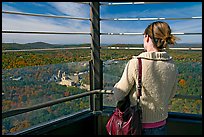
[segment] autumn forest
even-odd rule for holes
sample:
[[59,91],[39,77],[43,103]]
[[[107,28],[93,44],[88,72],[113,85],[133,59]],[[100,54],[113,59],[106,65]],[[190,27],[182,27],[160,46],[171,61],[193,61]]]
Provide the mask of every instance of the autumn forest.
[[[16,52],[2,52],[2,110],[3,112],[19,108],[26,107],[72,95],[90,91],[85,88],[78,88],[82,85],[89,85],[89,73],[84,73],[79,76],[79,86],[72,86],[68,87],[57,84],[58,79],[54,78],[57,74],[59,70],[68,74],[73,75],[80,72],[88,72],[89,68],[88,63],[91,59],[90,49],[72,49],[68,50],[37,51],[22,52],[24,51]],[[84,97],[75,100],[55,105],[38,110],[3,119],[2,122],[2,134],[7,134],[22,130],[40,123],[52,120],[65,115],[85,109],[89,108],[89,97]],[[179,71],[178,76],[178,94],[193,96],[202,96],[202,51],[193,51],[185,50],[187,51],[171,50],[170,49],[166,51],[172,56],[176,63]],[[143,51],[141,50],[127,50],[119,49],[117,50],[102,48],[100,56],[105,65],[103,68],[103,83],[104,89],[110,89],[120,77],[127,61],[132,58],[132,56],[137,55]],[[197,99],[173,98],[169,105],[169,111],[176,112],[198,114],[202,114],[202,100]],[[23,48],[23,45],[7,44],[3,43],[2,48],[4,50]],[[115,105],[110,102],[104,101],[104,105]],[[112,46],[136,46],[134,45],[109,45]],[[112,60],[119,62],[113,63],[106,64],[107,61],[113,61]],[[85,43],[79,46],[87,46]],[[30,48],[36,47],[33,44]],[[103,97],[106,101],[106,96]],[[142,45],[135,45],[140,47]],[[51,45],[45,45],[49,47]]]

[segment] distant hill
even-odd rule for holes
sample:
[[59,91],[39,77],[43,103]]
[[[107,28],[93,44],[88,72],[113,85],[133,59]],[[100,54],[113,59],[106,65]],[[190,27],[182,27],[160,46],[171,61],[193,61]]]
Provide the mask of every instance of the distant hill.
[[195,47],[193,48],[197,47],[201,48],[202,47],[202,43],[178,43],[173,47],[177,48],[175,47]]
[[2,50],[14,50],[29,49],[39,49],[54,48],[58,48],[73,47],[87,47],[91,45],[89,44],[78,44],[74,45],[73,43],[73,45],[69,44],[71,45],[55,44],[51,44],[43,42],[35,42],[33,43],[20,44],[18,43],[2,43]]
[[27,49],[31,49],[42,48],[46,48],[55,47],[55,45],[47,43],[41,42],[37,42],[33,43],[28,43],[24,44],[14,43],[2,43],[2,49],[5,50],[14,50]]
[[[87,43],[83,44],[51,44],[43,42],[35,42],[33,43],[20,44],[18,43],[2,43],[2,50],[13,50],[30,49],[39,49],[54,48],[58,48],[75,47],[90,47],[90,44]],[[106,45],[102,44],[101,45],[101,46],[118,47],[143,47],[143,44],[104,44]],[[201,47],[202,47],[202,44],[193,44],[183,43],[179,43],[172,47]]]
[[143,47],[143,44],[109,44],[111,45],[106,45],[109,47]]

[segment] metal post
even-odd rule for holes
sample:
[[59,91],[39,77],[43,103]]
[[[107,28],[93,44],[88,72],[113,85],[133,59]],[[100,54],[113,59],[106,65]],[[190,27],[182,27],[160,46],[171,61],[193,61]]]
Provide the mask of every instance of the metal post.
[[[91,50],[92,66],[89,67],[92,67],[92,76],[94,76],[90,79],[92,80],[90,85],[92,85],[91,90],[102,89],[103,87],[103,80],[102,75],[103,77],[102,66],[102,62],[100,59],[100,24],[99,7],[99,2],[90,2],[90,10],[91,28]],[[96,110],[102,110],[102,106],[101,102],[102,100],[102,96],[99,94],[95,95],[100,99],[96,101],[93,109]]]
[[[90,15],[91,25],[90,29],[91,33],[91,54],[90,69],[90,90],[102,89],[103,87],[103,75],[102,66],[102,62],[100,59],[100,13],[99,15],[100,9],[99,11],[100,7],[99,2],[90,2]],[[92,95],[90,99],[91,107],[94,113],[97,113],[97,111],[101,111],[103,106],[103,98],[102,94],[99,93],[99,94]],[[96,114],[94,122],[95,128],[95,134],[97,135],[101,134],[101,124],[100,124],[98,115]]]

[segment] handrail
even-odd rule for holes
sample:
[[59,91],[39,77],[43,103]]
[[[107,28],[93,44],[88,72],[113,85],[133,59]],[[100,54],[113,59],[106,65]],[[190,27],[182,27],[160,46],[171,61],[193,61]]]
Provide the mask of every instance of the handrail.
[[[91,35],[91,33],[87,32],[56,32],[40,31],[22,31],[6,30],[2,30],[2,33],[19,33],[34,34],[69,34],[74,35],[72,34],[81,35]],[[100,35],[143,35],[143,33],[137,33],[133,32],[129,33],[130,32],[126,33],[100,33]],[[172,33],[174,32],[171,33],[174,35],[201,35],[203,34],[198,32],[196,33],[192,33],[176,32]]]
[[[2,119],[13,116],[24,113],[32,111],[38,109],[51,106],[54,105],[68,101],[69,101],[83,97],[95,94],[112,94],[114,93],[113,90],[92,90],[94,91],[90,91],[82,93],[75,95],[70,96],[61,98],[53,101],[49,101],[45,103],[38,104],[30,107],[21,108],[5,112],[2,113]],[[176,94],[174,98],[182,98],[189,99],[202,100],[202,96],[192,96]]]
[[[127,48],[127,50],[131,49],[138,50],[136,49],[142,50],[145,48],[141,47],[111,47],[107,46],[109,47],[103,46],[102,45],[101,49],[122,49],[126,50]],[[170,48],[168,49],[175,50],[202,50],[201,46],[200,48],[198,47],[185,47],[183,48]]]
[[[38,51],[45,51],[60,50],[76,50],[87,49],[91,49],[91,47],[71,47],[67,48],[52,48],[36,49],[27,49],[11,50],[2,50],[2,53],[15,52],[23,52]],[[139,47],[111,47],[101,46],[101,49],[122,49],[126,50],[126,49],[128,50],[130,49],[139,50],[137,49],[141,50],[145,48]],[[202,48],[196,47],[185,47],[183,48],[170,48],[168,49],[175,50],[202,50]]]
[[[110,3],[104,3],[100,2],[100,5],[105,6],[111,6],[124,5],[132,5],[145,4],[153,4],[164,3],[162,4],[170,3],[168,2],[122,2],[118,3],[120,2]],[[172,2],[171,1],[171,3],[172,3]]]
[[88,18],[80,18],[76,17],[64,16],[51,15],[37,14],[28,13],[20,12],[6,11],[2,11],[2,13],[7,14],[14,14],[18,15],[33,16],[42,17],[57,18],[62,18],[69,19],[84,20],[91,20]]
[[198,48],[194,47],[196,48],[192,47],[189,47],[185,48],[170,48],[168,49],[177,50],[202,50],[202,48]]
[[92,90],[94,91],[90,91],[82,93],[75,95],[70,96],[61,98],[53,101],[49,101],[45,103],[38,104],[30,107],[21,108],[5,112],[2,113],[2,119],[13,116],[24,113],[38,109],[54,105],[68,101],[69,101],[79,98],[94,94],[104,93],[105,94],[112,94],[111,90]]
[[147,17],[149,18],[145,17],[135,18],[134,17],[130,18],[101,18],[101,21],[142,21],[157,20],[188,20],[197,19],[201,19],[203,18],[199,16],[197,17],[192,17],[178,18],[171,18],[157,17]]
[[[101,33],[101,35],[143,35],[143,33],[138,33],[130,32],[132,33],[127,32],[129,33]],[[173,35],[202,35],[202,33],[198,33],[200,32],[196,33],[191,33],[177,32],[172,32]]]
[[90,32],[55,32],[41,31],[21,31],[7,30],[2,30],[2,33],[19,33],[34,34],[64,34],[62,35],[67,34],[69,34],[74,35],[72,34],[81,35],[90,35]]

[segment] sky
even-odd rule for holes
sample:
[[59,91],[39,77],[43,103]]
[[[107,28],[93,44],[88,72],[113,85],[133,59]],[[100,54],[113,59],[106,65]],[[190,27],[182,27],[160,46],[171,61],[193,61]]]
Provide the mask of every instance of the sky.
[[[168,2],[166,3],[143,4],[121,5],[116,6],[114,5],[107,6],[102,4],[100,7],[100,18],[145,18],[149,17],[178,18],[202,17],[202,2]],[[81,20],[65,19],[57,18],[37,17],[33,16],[11,15],[2,13],[2,30],[29,31],[41,31],[64,32],[86,32],[90,33],[90,20]],[[74,2],[2,2],[2,11],[9,11],[29,13],[37,14],[52,15],[75,17],[84,18],[90,18],[90,6],[86,4]],[[91,43],[91,39],[90,35],[74,35],[34,34],[10,34],[2,33],[2,42],[5,43],[9,42],[20,43],[44,42],[52,44],[76,44]],[[100,29],[101,33],[143,33],[145,28],[151,23],[153,22],[152,20],[148,21],[110,21],[100,20]],[[171,28],[173,33],[181,32],[184,33],[202,33],[202,19],[194,19],[192,20],[164,20],[169,24]],[[101,35],[100,44],[143,44],[143,35],[121,35],[117,36],[113,35]],[[202,43],[202,35],[176,35],[181,39],[176,43]]]

